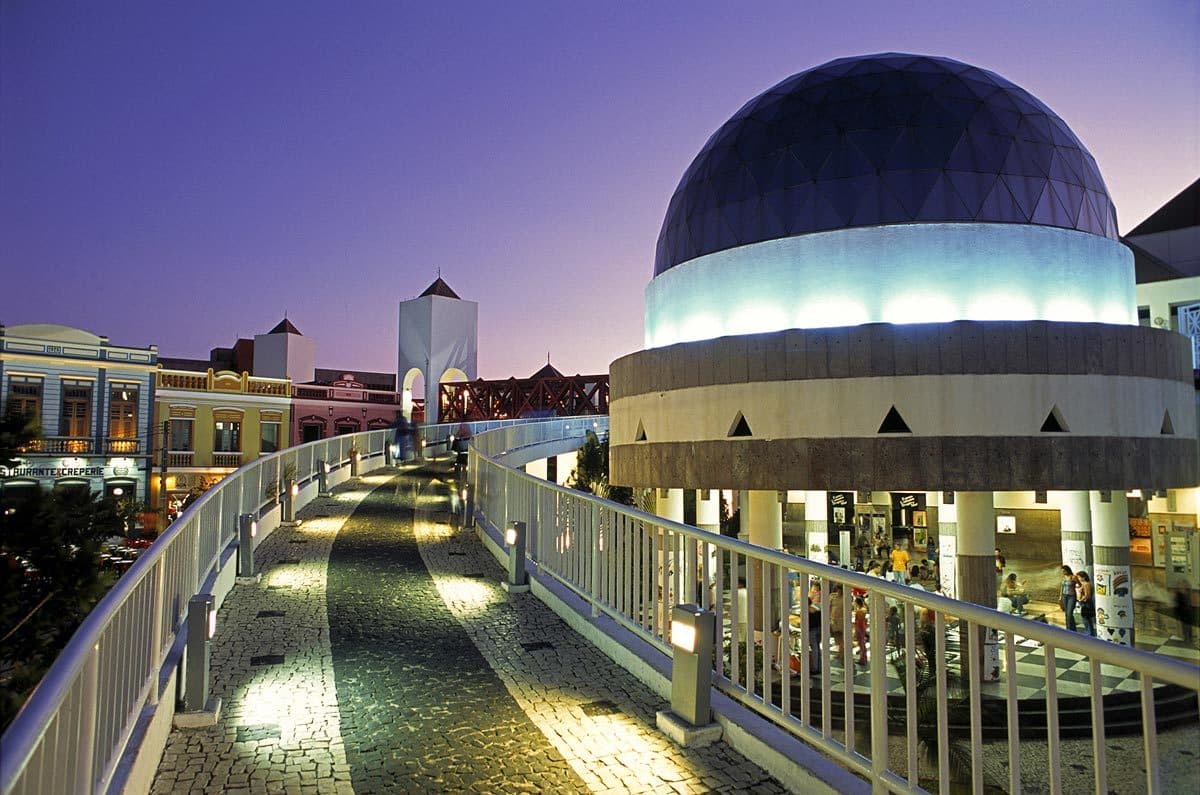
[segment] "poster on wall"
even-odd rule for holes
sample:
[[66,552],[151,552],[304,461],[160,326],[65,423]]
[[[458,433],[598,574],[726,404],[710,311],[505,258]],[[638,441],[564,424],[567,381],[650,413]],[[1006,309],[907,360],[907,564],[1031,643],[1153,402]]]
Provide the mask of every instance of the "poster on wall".
[[939,535],[939,564],[940,582],[942,594],[950,598],[956,598],[956,568],[957,540],[956,536],[942,531]]
[[855,509],[854,504],[854,492],[831,492],[827,492],[828,510],[828,516],[831,524],[840,527],[854,524]]
[[1134,565],[1153,565],[1152,541],[1151,534],[1151,523],[1148,518],[1132,517],[1128,519],[1130,540],[1130,562]]
[[1062,555],[1064,564],[1071,568],[1073,573],[1086,568],[1086,561],[1087,547],[1086,542],[1079,540],[1067,540],[1063,539],[1061,543]]
[[1096,607],[1096,634],[1100,639],[1128,646],[1133,645],[1133,603],[1130,567],[1126,565],[1095,564],[1093,577]]
[[996,518],[996,532],[1004,534],[1016,534],[1016,521],[1015,516],[1009,515],[998,515]]

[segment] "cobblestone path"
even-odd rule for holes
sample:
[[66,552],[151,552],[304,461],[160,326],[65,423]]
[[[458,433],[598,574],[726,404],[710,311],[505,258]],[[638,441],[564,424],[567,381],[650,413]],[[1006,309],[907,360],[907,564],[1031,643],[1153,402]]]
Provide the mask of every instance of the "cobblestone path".
[[529,593],[510,596],[499,587],[504,573],[474,535],[447,522],[451,489],[433,469],[422,472],[387,470],[344,484],[332,498],[316,500],[301,513],[302,526],[276,530],[259,548],[262,582],[236,586],[221,609],[213,656],[213,690],[225,700],[221,722],[211,729],[173,730],[154,784],[154,792],[339,793],[476,791],[485,792],[782,792],[777,782],[722,743],[702,749],[679,749],[654,729],[654,712],[666,706],[655,694],[581,638]]
[[586,786],[510,696],[501,681],[446,606],[422,560],[412,524],[414,502],[432,496],[421,492],[425,478],[404,476],[368,495],[338,535],[329,561],[328,602],[334,665],[341,711],[341,728],[355,792],[471,790],[500,792],[527,791],[587,792]]

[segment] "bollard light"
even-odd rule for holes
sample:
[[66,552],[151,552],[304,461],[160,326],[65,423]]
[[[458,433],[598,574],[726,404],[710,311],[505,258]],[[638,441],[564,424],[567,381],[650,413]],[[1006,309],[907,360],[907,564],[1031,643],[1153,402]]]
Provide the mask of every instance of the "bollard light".
[[396,454],[394,450],[395,446],[393,443],[385,442],[384,447],[385,467],[389,467],[393,465]]
[[525,569],[526,523],[519,521],[512,521],[505,532],[505,543],[508,548],[508,577],[503,586],[509,593],[522,593],[530,590]]
[[238,579],[248,578],[252,580],[255,576],[254,571],[254,545],[253,540],[256,535],[257,523],[253,514],[247,513],[239,515],[238,573]]
[[191,597],[188,604],[184,704],[184,711],[194,712],[204,710],[209,698],[209,671],[211,640],[215,632],[216,617],[215,600],[212,594],[198,594]]
[[299,487],[294,481],[289,480],[283,494],[281,510],[281,523],[287,525],[295,524],[295,499],[299,492]]
[[328,485],[328,478],[329,466],[324,460],[320,460],[317,465],[318,485],[318,497],[326,497],[330,496]]
[[360,458],[360,454],[358,450],[352,450],[350,454],[350,471],[351,477],[358,477],[359,473]]
[[671,623],[672,663],[671,710],[681,719],[692,726],[704,726],[711,723],[710,694],[712,681],[712,663],[715,617],[713,613],[693,604],[676,605],[672,610]]

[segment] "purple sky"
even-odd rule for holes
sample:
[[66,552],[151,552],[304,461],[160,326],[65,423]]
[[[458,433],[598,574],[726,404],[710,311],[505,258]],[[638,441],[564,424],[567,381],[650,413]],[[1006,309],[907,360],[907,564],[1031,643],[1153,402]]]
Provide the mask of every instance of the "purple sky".
[[480,375],[528,375],[544,363],[547,350],[563,372],[604,372],[612,359],[641,347],[643,298],[663,213],[680,176],[710,134],[751,97],[793,73],[840,56],[890,50],[945,55],[988,68],[1028,89],[1063,117],[1097,158],[1126,231],[1200,175],[1200,2],[1179,2],[807,3],[540,3],[60,2],[3,0],[0,20],[0,323],[60,322],[108,335],[115,344],[157,344],[163,355],[204,357],[209,348],[266,331],[285,314],[318,344],[318,366],[395,370],[397,306],[441,274],[461,295],[480,304]]

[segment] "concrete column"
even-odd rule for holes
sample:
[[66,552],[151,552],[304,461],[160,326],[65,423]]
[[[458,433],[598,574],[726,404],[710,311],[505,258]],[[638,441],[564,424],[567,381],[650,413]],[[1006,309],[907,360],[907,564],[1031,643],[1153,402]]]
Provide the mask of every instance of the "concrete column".
[[[716,535],[720,535],[720,490],[696,490],[696,525],[699,529],[707,531]],[[716,547],[710,547],[707,553],[707,565],[708,577],[706,585],[709,589],[709,607],[715,596],[715,590],[711,587],[715,584],[717,575],[716,554]],[[703,569],[698,567],[698,576]],[[704,561],[698,564],[703,567]]]
[[1090,496],[1094,564],[1092,577],[1096,607],[1095,626],[1097,637],[1122,645],[1134,646],[1134,610],[1129,548],[1128,517],[1128,502],[1124,491],[1107,492],[1108,502],[1103,499],[1104,493],[1093,491]]
[[[993,608],[997,605],[997,586],[995,570],[995,514],[993,493],[989,492],[961,492],[955,492],[955,506],[957,514],[956,553],[957,582],[956,586],[958,599]],[[979,675],[982,681],[996,681],[999,677],[999,651],[994,631],[978,632],[973,639],[977,648],[981,648]]]
[[696,490],[696,518],[697,528],[719,533],[720,525],[720,492],[716,490]]
[[683,490],[678,488],[656,490],[656,514],[671,521],[683,523]]
[[742,512],[750,543],[777,550],[782,548],[782,509],[776,491],[751,490],[742,493],[744,498]]
[[957,507],[951,494],[949,500],[943,495],[939,503],[938,518],[938,561],[939,581],[943,595],[952,598],[957,598]]
[[1060,508],[1062,562],[1074,571],[1085,569],[1090,573],[1093,561],[1092,549],[1093,539],[1091,506],[1088,491],[1066,491],[1055,494]]
[[[668,550],[656,541],[656,553],[659,580],[664,591],[668,609],[661,619],[666,620],[670,606],[691,601],[690,597],[678,592],[679,575],[684,571],[684,565],[681,550],[675,549],[668,554]],[[659,516],[674,522],[682,523],[684,491],[678,487],[668,489],[655,489],[655,513]]]
[[827,491],[805,491],[805,515],[806,557],[823,563],[828,561],[827,546],[830,542],[829,537],[828,505]]
[[[747,530],[749,543],[775,550],[782,549],[782,508],[777,491],[750,490],[742,492],[742,510],[743,528]],[[764,584],[763,571],[760,562],[754,561],[754,580],[756,584],[756,605],[755,614],[748,620],[757,632],[761,633],[763,628],[761,604],[764,598],[770,600],[772,605],[777,604],[777,591],[775,581]]]

